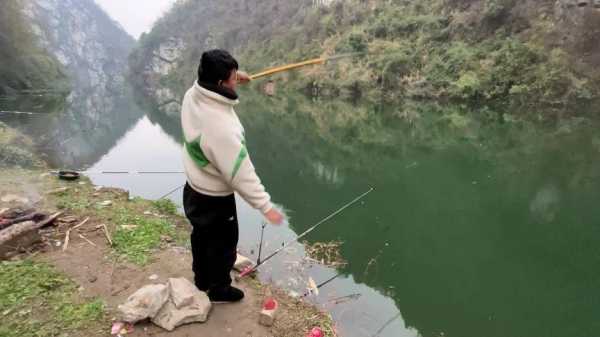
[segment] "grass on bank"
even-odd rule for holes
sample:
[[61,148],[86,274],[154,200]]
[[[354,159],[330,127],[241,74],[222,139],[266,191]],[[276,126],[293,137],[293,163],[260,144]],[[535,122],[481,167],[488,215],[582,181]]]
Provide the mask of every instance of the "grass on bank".
[[177,235],[174,227],[168,220],[160,218],[150,218],[133,213],[125,207],[116,210],[116,219],[117,229],[113,238],[114,246],[117,252],[136,264],[143,265],[147,263],[151,253],[154,249],[160,247],[163,242],[172,240]]
[[[88,216],[97,217],[100,223],[105,223],[109,229],[112,236],[113,248],[117,254],[129,261],[139,265],[144,265],[148,263],[154,251],[170,243],[184,245],[187,240],[187,234],[183,227],[185,219],[177,213],[177,206],[170,200],[147,201],[141,198],[129,198],[127,192],[110,188],[103,188],[97,191],[89,184],[81,185],[70,183],[62,183],[60,184],[73,187],[65,192],[56,196],[56,204],[58,208],[79,214],[83,217]],[[109,206],[102,206],[103,201],[112,201]]]
[[74,283],[56,271],[48,264],[26,260],[14,262],[0,262],[0,323],[0,337],[66,336],[69,332],[82,329],[87,331],[100,330],[105,318],[104,303],[98,299],[83,302],[77,299],[77,288]]
[[34,153],[32,140],[1,122],[0,123],[0,168],[14,167],[37,168],[43,168],[45,165]]

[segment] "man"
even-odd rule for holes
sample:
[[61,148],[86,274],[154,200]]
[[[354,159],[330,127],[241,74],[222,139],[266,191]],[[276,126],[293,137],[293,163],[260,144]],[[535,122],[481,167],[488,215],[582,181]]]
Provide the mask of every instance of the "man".
[[233,108],[239,101],[235,90],[237,83],[247,83],[251,80],[246,73],[238,71],[238,62],[225,50],[213,50],[203,53],[198,71],[198,81],[186,93],[182,104],[181,121],[185,140],[183,154],[187,183],[184,190],[184,207],[186,215],[193,227],[191,238],[195,283],[198,289],[207,292],[211,302],[233,302],[241,300],[244,296],[243,291],[231,286],[230,272],[236,260],[238,237],[238,224],[234,194],[236,192],[253,207],[261,211],[272,224],[279,224],[283,222],[283,216],[272,204],[269,196],[256,173],[247,151],[243,127]]

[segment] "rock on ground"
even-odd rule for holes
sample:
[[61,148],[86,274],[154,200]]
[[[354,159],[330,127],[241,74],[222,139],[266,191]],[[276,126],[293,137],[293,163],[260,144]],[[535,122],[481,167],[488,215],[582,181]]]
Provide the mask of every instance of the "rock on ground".
[[204,322],[208,319],[208,315],[211,309],[211,304],[209,298],[205,293],[200,291],[190,282],[184,278],[170,278],[167,284],[170,292],[170,296],[168,300],[155,317],[151,318],[153,323],[169,331],[173,330],[180,325],[196,322]]
[[141,288],[128,298],[125,304],[117,306],[121,314],[121,318],[124,322],[135,323],[144,319],[154,317],[162,308],[169,298],[169,289],[166,285],[160,284],[155,284],[153,285],[147,285]]

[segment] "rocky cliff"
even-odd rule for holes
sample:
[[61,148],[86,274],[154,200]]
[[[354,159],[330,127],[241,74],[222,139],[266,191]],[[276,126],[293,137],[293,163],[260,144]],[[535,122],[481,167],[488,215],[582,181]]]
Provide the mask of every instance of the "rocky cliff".
[[512,108],[542,105],[563,110],[576,104],[589,102],[600,95],[597,66],[600,61],[600,3],[592,1],[560,0],[462,0],[388,1],[358,0],[335,1],[232,1],[180,1],[149,33],[142,37],[130,60],[134,80],[141,92],[155,101],[160,109],[171,114],[177,113],[182,94],[196,76],[195,69],[202,51],[214,47],[229,49],[238,57],[244,69],[257,71],[264,67],[313,57],[355,52],[361,52],[362,56],[340,60],[328,66],[307,69],[287,83],[286,87],[324,96],[368,99],[372,101],[399,102],[406,99],[430,99],[475,104],[498,104]]
[[[69,87],[81,89],[92,88],[100,95],[106,91],[121,91],[127,62],[127,57],[135,41],[124,30],[97,6],[93,0],[5,0],[0,5],[0,41],[1,53],[0,86],[3,92],[28,89],[58,89],[63,90]],[[65,85],[67,77],[70,85]]]
[[41,46],[40,42],[29,27],[30,23],[23,13],[24,2],[20,0],[5,0],[0,2],[0,95],[12,94],[18,91],[68,91],[68,82],[65,70],[55,57]]
[[67,68],[72,79],[77,86],[96,88],[104,88],[108,90],[119,90],[123,82],[127,57],[134,44],[134,39],[128,35],[125,31],[91,0],[27,0],[24,9],[26,15],[30,20],[32,29],[42,45],[52,54]]
[[8,118],[6,123],[33,137],[39,152],[46,155],[45,159],[51,166],[79,168],[92,164],[110,149],[114,144],[144,113],[135,106],[126,83],[127,61],[129,53],[135,42],[125,31],[91,0],[6,0],[19,1],[21,20],[27,23],[27,30],[38,48],[55,61],[70,82],[70,93],[66,99],[55,100],[50,97],[33,97],[20,95],[5,102],[0,101],[0,109],[10,111],[25,111],[38,113],[34,119]]

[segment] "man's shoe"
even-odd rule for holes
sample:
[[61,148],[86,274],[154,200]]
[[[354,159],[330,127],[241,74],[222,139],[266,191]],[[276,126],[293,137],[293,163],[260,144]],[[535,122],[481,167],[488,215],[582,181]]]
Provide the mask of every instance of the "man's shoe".
[[244,297],[244,292],[237,288],[230,286],[225,287],[209,289],[208,296],[211,302],[229,303],[241,301]]

